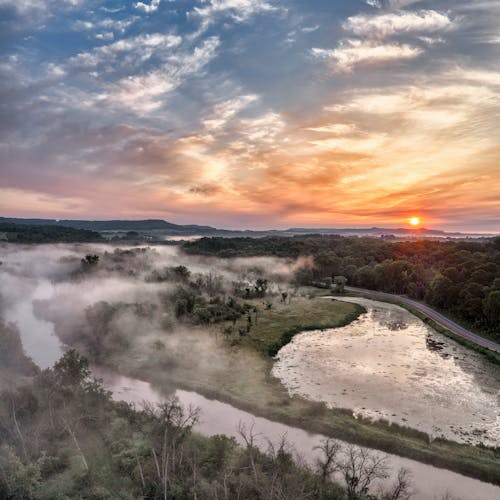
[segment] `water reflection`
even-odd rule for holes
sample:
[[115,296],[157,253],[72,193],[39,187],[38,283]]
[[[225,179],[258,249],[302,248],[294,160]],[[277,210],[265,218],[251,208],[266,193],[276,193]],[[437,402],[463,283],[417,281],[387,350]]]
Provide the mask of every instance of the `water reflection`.
[[297,336],[279,352],[273,371],[291,393],[327,403],[331,407],[350,408],[356,414],[375,419],[384,419],[421,430],[433,436],[442,436],[461,442],[498,446],[500,442],[500,367],[490,363],[480,355],[442,336],[409,312],[396,305],[359,298],[346,297],[341,300],[359,303],[367,307],[367,313],[346,327],[322,331],[307,332]]
[[[60,341],[54,332],[54,325],[50,322],[37,317],[34,310],[34,302],[50,298],[53,293],[53,285],[48,281],[24,280],[23,285],[22,296],[9,308],[5,312],[4,316],[6,321],[14,323],[18,328],[25,353],[40,367],[44,369],[53,365],[61,356],[63,352]],[[3,285],[8,286],[8,281],[6,278]]]

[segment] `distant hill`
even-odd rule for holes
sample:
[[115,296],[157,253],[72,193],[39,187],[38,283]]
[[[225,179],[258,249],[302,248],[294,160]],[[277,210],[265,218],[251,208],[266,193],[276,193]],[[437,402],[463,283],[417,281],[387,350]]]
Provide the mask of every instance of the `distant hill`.
[[24,224],[36,226],[42,225],[47,226],[61,226],[78,229],[84,229],[96,231],[151,231],[160,230],[178,233],[205,233],[218,231],[217,229],[209,226],[187,225],[179,225],[158,219],[136,220],[81,220],[31,219],[9,218],[0,217],[0,223],[7,223]]
[[215,236],[232,237],[241,236],[252,237],[275,236],[289,236],[311,234],[339,235],[350,236],[380,236],[405,238],[406,237],[431,237],[444,238],[491,237],[491,234],[450,232],[424,228],[382,228],[378,227],[364,228],[291,228],[284,230],[264,230],[260,231],[244,230],[230,230],[200,225],[181,225],[158,219],[134,220],[81,220],[63,219],[59,220],[53,219],[28,219],[0,217],[0,223],[8,223],[20,225],[65,227],[69,228],[102,232],[127,232],[131,231],[144,234],[149,234],[154,240],[156,236]]
[[5,241],[11,243],[60,243],[101,242],[105,241],[99,233],[91,230],[73,228],[56,225],[44,225],[40,224],[36,225],[8,223],[0,220],[0,241]]
[[421,234],[441,236],[454,235],[461,235],[465,233],[448,233],[444,231],[424,228],[386,228],[372,227],[370,228],[313,228],[315,229],[307,228],[291,228],[285,231],[295,234],[308,234],[312,233],[321,234],[361,234],[372,235],[377,234],[381,235],[386,234],[392,234],[396,235],[401,234],[407,235],[412,234]]

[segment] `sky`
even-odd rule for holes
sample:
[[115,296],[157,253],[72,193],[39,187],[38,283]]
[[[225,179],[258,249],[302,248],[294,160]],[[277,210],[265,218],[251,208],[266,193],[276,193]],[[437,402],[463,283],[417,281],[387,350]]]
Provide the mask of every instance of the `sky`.
[[62,0],[0,0],[0,214],[6,216],[66,218],[161,218],[176,223],[208,224],[228,228],[248,228],[405,226],[410,216],[420,216],[425,227],[467,231],[500,232],[500,0],[154,0],[134,1]]

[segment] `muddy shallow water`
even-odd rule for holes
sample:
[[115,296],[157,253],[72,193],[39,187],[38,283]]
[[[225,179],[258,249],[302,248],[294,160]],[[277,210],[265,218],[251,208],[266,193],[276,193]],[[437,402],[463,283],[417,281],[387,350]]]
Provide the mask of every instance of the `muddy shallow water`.
[[383,419],[424,431],[435,437],[442,436],[460,442],[498,446],[500,442],[500,367],[489,362],[485,358],[438,333],[406,310],[396,305],[362,298],[347,297],[340,299],[362,305],[368,310],[359,319],[342,328],[301,333],[279,351],[272,373],[286,386],[290,394],[297,394],[312,400],[325,402],[328,406],[352,409],[354,414],[375,419]]

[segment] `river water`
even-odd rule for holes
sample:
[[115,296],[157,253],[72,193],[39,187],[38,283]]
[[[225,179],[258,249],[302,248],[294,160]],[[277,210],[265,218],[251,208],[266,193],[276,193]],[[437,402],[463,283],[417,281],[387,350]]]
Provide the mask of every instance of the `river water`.
[[434,437],[445,437],[455,441],[494,446],[500,446],[500,367],[489,362],[482,356],[441,335],[406,310],[396,305],[363,298],[346,297],[341,300],[362,304],[368,310],[359,319],[342,328],[308,332],[295,336],[293,340],[279,351],[272,373],[287,387],[290,394],[297,394],[312,400],[325,402],[328,406],[353,409],[354,414],[375,419],[383,419],[424,431]]
[[[183,405],[193,404],[201,409],[201,418],[194,430],[206,435],[223,434],[234,437],[240,441],[238,426],[241,422],[248,429],[253,426],[253,431],[259,434],[259,443],[264,450],[268,439],[276,444],[283,435],[293,444],[293,452],[311,464],[318,453],[315,449],[326,437],[256,416],[227,404],[216,400],[210,400],[194,392],[176,390],[174,394]],[[24,282],[25,290],[13,301],[9,301],[3,316],[19,327],[25,352],[41,367],[50,366],[64,350],[54,333],[54,328],[51,323],[37,317],[34,310],[33,302],[41,298],[50,300],[54,289],[49,281],[37,282]],[[415,485],[413,498],[419,500],[439,498],[446,494],[451,498],[482,500],[491,500],[500,498],[500,488],[447,470],[441,469],[393,455],[388,455],[389,466],[395,471],[401,467],[406,467],[411,471]],[[93,367],[94,375],[102,379],[105,387],[112,392],[115,399],[140,404],[145,401],[157,404],[169,396],[154,388],[147,382],[124,376],[104,367]],[[6,283],[3,279],[0,283],[0,292],[7,293]]]

